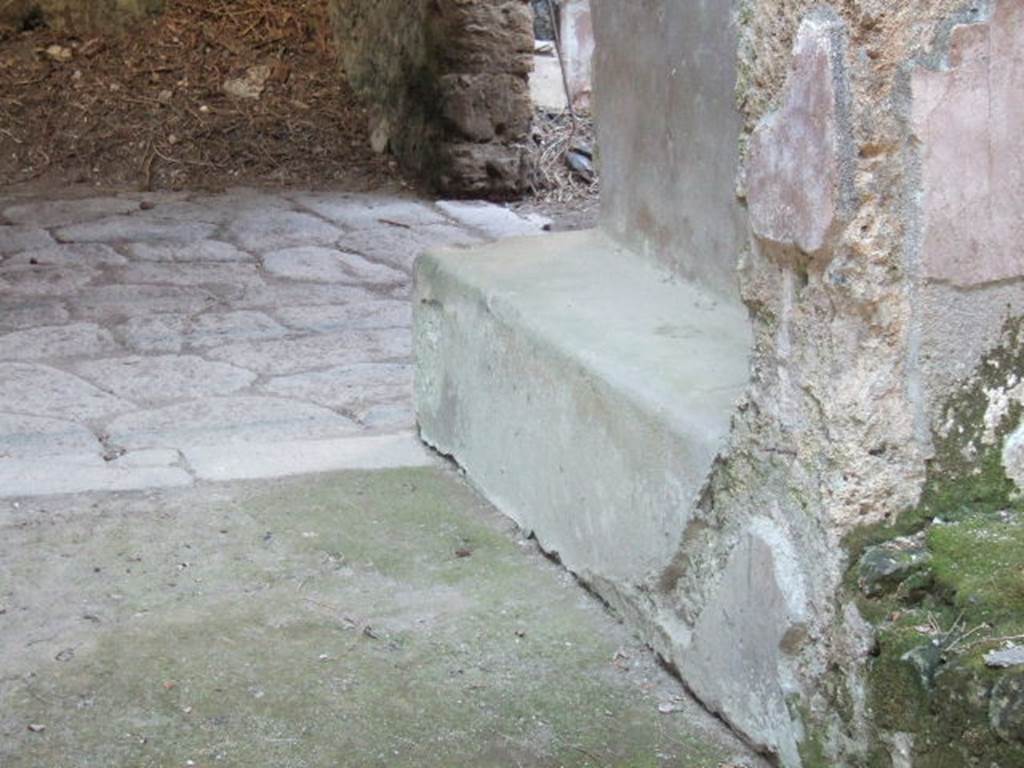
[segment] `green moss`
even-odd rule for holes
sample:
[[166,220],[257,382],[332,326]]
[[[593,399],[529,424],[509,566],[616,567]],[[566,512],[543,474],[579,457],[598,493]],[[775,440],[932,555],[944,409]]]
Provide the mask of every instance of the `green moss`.
[[[1006,435],[1021,422],[1022,408],[1014,403],[993,430],[995,439],[984,440],[990,390],[1007,388],[1024,373],[1024,320],[1007,323],[1003,345],[987,356],[972,375],[949,400],[942,414],[943,430],[934,436],[935,454],[929,465],[921,503],[892,522],[854,532],[845,542],[852,563],[843,584],[848,598],[855,600],[863,616],[878,629],[877,656],[868,663],[868,704],[877,732],[877,765],[887,766],[884,733],[913,733],[915,768],[960,768],[968,764],[1006,768],[1024,764],[1024,744],[999,738],[989,723],[989,697],[1002,672],[986,668],[983,657],[997,638],[1024,633],[1024,507],[1002,465],[1001,446]],[[902,575],[892,592],[871,597],[861,594],[857,566],[867,547],[923,531],[930,557],[927,567]]]

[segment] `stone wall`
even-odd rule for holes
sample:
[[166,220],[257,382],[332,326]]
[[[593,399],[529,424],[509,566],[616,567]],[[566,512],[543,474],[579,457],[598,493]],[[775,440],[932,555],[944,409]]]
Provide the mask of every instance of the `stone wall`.
[[86,33],[114,29],[145,15],[158,12],[163,0],[0,0],[0,24],[19,27],[26,23],[36,23],[40,20],[48,26],[59,31]]
[[733,0],[694,3],[675,0],[646,0],[626,3],[615,0],[591,0],[596,39],[594,101],[602,159],[602,225],[608,232],[684,277],[696,279],[733,298],[737,296],[736,265],[744,245],[744,224],[735,189],[741,119],[734,106],[737,35]]
[[533,48],[533,15],[527,0],[331,0],[332,18],[341,49],[344,69],[355,90],[371,105],[373,142],[378,150],[390,149],[406,169],[429,180],[443,195],[512,197],[529,187],[531,166],[526,146],[532,118],[528,84]]
[[[862,542],[954,511],[928,499],[975,498],[934,491],[937,475],[973,487],[994,472],[995,499],[1006,505],[1018,449],[1024,370],[1012,370],[996,382],[982,374],[997,347],[1011,360],[1019,340],[1006,326],[1024,314],[1024,261],[1019,243],[1024,191],[1019,172],[1024,143],[1018,130],[1024,87],[1024,8],[1019,1],[907,0],[898,4],[866,0],[724,0],[708,3],[654,0],[627,4],[594,0],[598,42],[596,97],[602,152],[603,227],[678,275],[745,302],[755,333],[752,385],[736,411],[730,448],[720,456],[670,568],[640,591],[646,596],[622,606],[704,702],[784,765],[967,765],[915,734],[878,727],[870,677],[879,629],[843,583]],[[982,421],[993,421],[988,443],[957,444],[971,460],[957,471],[937,463],[949,434],[985,434]],[[967,391],[979,405],[954,408]],[[977,738],[1004,743],[992,732]]]

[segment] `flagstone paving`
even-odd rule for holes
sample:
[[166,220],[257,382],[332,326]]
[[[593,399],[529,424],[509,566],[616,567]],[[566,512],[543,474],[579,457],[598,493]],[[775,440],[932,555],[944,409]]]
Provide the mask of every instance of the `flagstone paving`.
[[[0,496],[189,485],[199,477],[260,477],[331,468],[329,443],[302,448],[303,441],[355,441],[336,451],[340,461],[370,468],[400,462],[428,463],[413,434],[410,286],[413,260],[425,247],[468,245],[499,236],[539,233],[544,223],[487,203],[449,203],[382,195],[236,189],[217,195],[195,193],[109,194],[69,199],[8,193],[0,203]],[[26,440],[32,424],[40,425],[38,438]],[[371,440],[387,433],[404,439]]]

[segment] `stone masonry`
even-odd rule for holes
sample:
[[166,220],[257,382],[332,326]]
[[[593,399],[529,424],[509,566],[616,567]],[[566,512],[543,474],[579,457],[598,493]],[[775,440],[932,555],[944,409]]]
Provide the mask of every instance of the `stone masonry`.
[[371,105],[371,133],[376,150],[390,149],[407,170],[430,181],[442,193],[455,196],[500,197],[516,196],[528,187],[532,166],[525,145],[533,118],[528,85],[533,49],[533,16],[528,0],[371,0],[331,0],[332,18],[341,49],[345,74],[358,93]]
[[[1019,669],[1000,678],[976,653],[1020,632],[1019,574],[1024,402],[1024,264],[1020,258],[1022,38],[1024,6],[1017,0],[903,2],[787,0],[624,3],[594,0],[597,45],[595,95],[602,154],[602,230],[590,236],[478,249],[472,259],[437,252],[418,267],[416,335],[421,429],[428,440],[456,458],[492,498],[637,627],[707,706],[784,766],[1020,765],[1024,684]],[[867,541],[897,549],[923,540],[937,563],[889,602],[849,590]],[[731,363],[710,387],[704,360]],[[490,381],[488,409],[474,395],[473,381]],[[957,646],[958,622],[971,620],[972,642]],[[743,390],[721,415],[720,397],[734,388]],[[639,542],[626,532],[639,526],[658,532]],[[711,322],[742,316],[729,334]],[[1004,593],[983,591],[1007,573]],[[489,446],[522,444],[508,457]],[[925,631],[929,614],[942,627]]]

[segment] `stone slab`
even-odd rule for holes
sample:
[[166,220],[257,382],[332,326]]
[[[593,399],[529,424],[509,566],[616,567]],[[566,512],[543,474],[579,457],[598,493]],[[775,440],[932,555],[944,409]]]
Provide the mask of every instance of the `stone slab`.
[[300,195],[295,198],[298,203],[347,230],[373,229],[377,230],[392,226],[409,228],[446,223],[446,219],[428,203],[412,199],[399,199],[366,195],[339,194],[335,195]]
[[109,423],[108,432],[112,444],[128,449],[177,448],[183,446],[235,444],[236,449],[251,443],[276,443],[281,441],[335,437],[357,433],[360,429],[354,422],[325,408],[302,402],[266,397],[222,397],[186,402],[152,410],[140,411],[120,417]]
[[358,254],[335,249],[316,246],[305,246],[274,251],[264,255],[262,261],[264,269],[274,277],[292,280],[324,283],[399,284],[407,281],[406,275],[385,265],[376,264]]
[[279,309],[275,314],[280,321],[291,328],[314,333],[334,333],[352,330],[411,327],[412,321],[412,309],[409,301],[379,300],[378,301],[358,302],[342,305],[306,307],[290,307]]
[[446,215],[463,225],[479,231],[488,237],[496,239],[501,238],[543,234],[545,226],[551,223],[549,219],[532,213],[529,217],[522,217],[505,207],[490,203],[475,201],[441,201],[437,205]]
[[185,221],[144,214],[139,214],[134,216],[114,216],[87,223],[75,224],[56,230],[56,238],[62,242],[170,242],[186,243],[209,239],[217,228],[212,224],[195,221]]
[[266,390],[277,395],[310,401],[335,409],[353,412],[388,401],[401,400],[407,403],[412,401],[413,369],[410,364],[383,364],[363,363],[317,371],[273,378],[263,386]]
[[0,402],[6,412],[58,418],[81,422],[101,418],[134,409],[132,404],[106,393],[78,377],[47,366],[25,363],[0,363]]
[[15,297],[0,295],[0,328],[15,329],[64,324],[70,320],[70,313],[65,302],[37,297]]
[[190,243],[128,243],[123,246],[123,250],[134,259],[142,261],[185,263],[198,262],[242,262],[255,260],[253,256],[229,243],[215,240],[201,240]]
[[411,271],[416,258],[430,247],[475,245],[481,243],[485,238],[448,223],[410,229],[386,227],[347,232],[339,242],[339,247],[361,254],[375,262],[388,265],[405,271]]
[[66,325],[38,327],[20,330],[0,336],[0,360],[41,360],[55,358],[68,358],[108,354],[117,350],[118,346],[110,332],[94,324],[88,323],[78,323]]
[[280,375],[344,365],[373,362],[404,362],[411,356],[411,340],[409,329],[383,329],[350,331],[334,334],[327,334],[290,340],[278,340],[232,344],[210,350],[207,354],[208,358],[220,360],[266,375]]
[[193,483],[192,477],[180,467],[159,466],[143,467],[119,467],[115,462],[106,462],[100,457],[90,454],[53,455],[47,459],[17,460],[0,459],[0,497],[24,497],[92,492],[116,492],[187,486]]
[[315,245],[331,245],[341,237],[341,230],[319,218],[310,214],[290,211],[249,213],[243,215],[229,225],[226,229],[227,236],[245,250],[255,252],[264,252],[300,246]]
[[3,209],[3,216],[13,223],[47,229],[81,223],[91,220],[123,214],[127,214],[140,210],[140,201],[136,199],[116,197],[88,197],[83,199],[35,201],[8,206]]
[[187,447],[183,449],[186,460],[199,479],[211,481],[246,480],[347,470],[375,470],[399,467],[429,466],[437,462],[410,431],[402,434],[356,437],[328,440],[298,440],[269,443],[249,443],[242,452],[235,444]]
[[23,251],[4,260],[2,267],[5,271],[8,265],[70,268],[77,267],[96,267],[123,266],[129,262],[126,258],[107,245],[99,243],[87,243],[83,244],[60,244],[38,249]]
[[46,230],[34,227],[6,225],[8,226],[0,226],[0,255],[8,255],[21,251],[48,247],[54,245],[55,241]]
[[12,265],[11,269],[3,271],[1,280],[4,292],[13,295],[48,297],[67,297],[78,293],[90,285],[99,275],[98,271],[89,267],[69,268],[50,268],[38,266],[30,266]]
[[25,460],[63,454],[93,453],[97,455],[101,454],[101,445],[92,432],[80,424],[55,419],[17,414],[0,413],[0,459],[18,459]]
[[207,361],[192,355],[167,355],[163,356],[133,356],[83,361],[73,365],[74,372],[106,391],[140,405],[152,405],[187,399],[199,399],[233,394],[250,386],[257,379],[256,374],[227,364]]
[[222,303],[221,299],[211,293],[187,287],[155,285],[113,285],[91,286],[77,293],[74,299],[74,313],[76,317],[102,323],[123,322],[133,318],[147,317],[164,313],[197,314]]
[[725,446],[735,405],[747,386],[751,330],[743,307],[722,302],[692,285],[677,282],[591,231],[545,237],[513,239],[467,251],[432,251],[417,262],[415,302],[416,398],[421,433],[426,441],[461,464],[486,495],[583,577],[627,592],[668,565],[716,456]]

